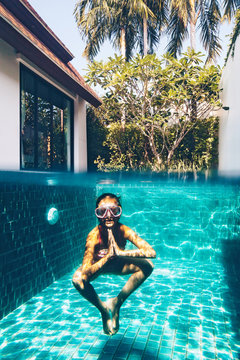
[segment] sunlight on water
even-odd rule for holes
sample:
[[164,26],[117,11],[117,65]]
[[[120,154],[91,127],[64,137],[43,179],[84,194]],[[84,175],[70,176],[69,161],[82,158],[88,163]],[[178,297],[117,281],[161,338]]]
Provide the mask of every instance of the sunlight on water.
[[[72,272],[66,275],[10,314],[0,322],[1,328],[0,353],[1,359],[31,360],[36,359],[57,359],[61,360],[80,359],[124,359],[128,360],[137,359],[181,360],[240,359],[240,271],[239,266],[240,244],[240,194],[238,185],[223,183],[204,184],[200,183],[156,182],[151,183],[129,182],[122,185],[103,181],[96,186],[98,194],[110,191],[121,195],[123,210],[121,221],[135,230],[140,236],[148,241],[157,252],[157,258],[153,260],[155,268],[151,276],[126,302],[121,310],[120,330],[118,334],[110,338],[103,334],[101,320],[98,311],[79,295],[73,287],[71,281]],[[122,276],[101,275],[92,284],[103,301],[116,296],[126,281],[126,277]]]

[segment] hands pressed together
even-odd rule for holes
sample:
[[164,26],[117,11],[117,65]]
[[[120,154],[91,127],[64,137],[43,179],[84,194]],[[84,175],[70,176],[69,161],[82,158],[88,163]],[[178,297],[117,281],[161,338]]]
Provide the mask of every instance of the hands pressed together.
[[111,229],[108,229],[108,253],[107,253],[110,258],[112,258],[119,255],[121,251],[118,246],[116,242]]
[[[115,257],[120,255],[121,250],[119,248],[116,242],[113,234],[111,229],[108,229],[108,250],[107,252],[104,248],[104,255],[102,259],[102,260],[105,263],[109,260]],[[92,275],[92,267],[87,269],[86,268],[82,271],[81,276],[79,279],[80,288],[83,289],[84,287],[84,282],[86,282]]]

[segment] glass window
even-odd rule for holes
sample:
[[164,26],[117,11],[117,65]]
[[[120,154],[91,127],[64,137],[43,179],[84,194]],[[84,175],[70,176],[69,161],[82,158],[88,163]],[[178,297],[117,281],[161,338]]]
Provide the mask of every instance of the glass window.
[[21,169],[52,171],[67,171],[72,170],[73,159],[72,154],[72,127],[73,101],[64,94],[46,82],[21,64]]

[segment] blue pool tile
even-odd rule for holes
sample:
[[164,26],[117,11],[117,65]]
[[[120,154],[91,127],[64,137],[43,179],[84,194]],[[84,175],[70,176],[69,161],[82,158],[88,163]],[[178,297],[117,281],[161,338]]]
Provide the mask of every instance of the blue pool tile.
[[158,349],[152,348],[147,346],[145,350],[144,349],[143,358],[146,359],[156,359],[158,354]]
[[169,356],[169,358],[172,352],[172,349],[170,348],[164,347],[162,345],[159,351],[160,354],[164,354]]
[[165,340],[163,339],[161,342],[161,346],[166,347],[167,347],[171,348],[173,343],[173,339]]
[[215,353],[215,351],[211,352],[212,351],[202,351],[202,355],[203,359],[214,359],[216,358]]
[[[177,269],[185,274],[182,278],[185,282],[184,287],[178,278],[163,276],[159,279],[152,273],[152,283],[159,284],[160,295],[145,297],[146,307],[144,308],[138,298],[133,294],[121,311],[120,331],[114,336],[110,337],[103,334],[101,320],[98,312],[75,292],[71,287],[71,274],[57,281],[43,292],[18,309],[0,322],[1,335],[0,348],[0,358],[11,360],[64,360],[77,359],[128,360],[133,359],[146,360],[179,360],[191,359],[202,360],[216,360],[215,353],[224,360],[228,356],[227,360],[239,360],[238,355],[239,343],[233,330],[231,314],[226,312],[223,317],[222,313],[206,300],[214,276],[207,274],[205,280],[206,296],[201,305],[201,309],[206,306],[204,316],[215,316],[209,319],[203,318],[203,311],[199,312],[200,301],[198,275],[202,278],[204,271],[202,264],[196,262],[187,264],[175,261],[158,264],[159,268],[166,269],[173,273]],[[141,299],[152,290],[143,284]],[[220,299],[217,285],[216,292],[217,303],[221,305],[225,299]],[[29,359],[23,357],[27,350]],[[192,269],[188,278],[187,269]],[[156,305],[156,299],[161,302]]]
[[176,345],[176,344],[175,342],[174,348],[174,352],[181,353],[183,353],[183,355],[186,351],[186,346]]
[[177,353],[175,351],[171,358],[173,360],[185,360],[186,358],[185,354],[183,353]]
[[86,352],[78,349],[74,351],[72,357],[72,359],[84,359],[84,358],[86,354]]
[[106,352],[102,352],[97,359],[102,360],[113,360],[114,358],[114,354]]
[[133,351],[140,351],[142,352],[146,346],[146,343],[135,342],[132,348]]

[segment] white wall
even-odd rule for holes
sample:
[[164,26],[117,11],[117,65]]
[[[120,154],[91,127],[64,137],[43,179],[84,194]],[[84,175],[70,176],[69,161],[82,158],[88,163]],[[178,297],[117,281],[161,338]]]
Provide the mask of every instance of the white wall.
[[78,96],[77,97],[74,103],[74,172],[82,172],[87,171],[87,140],[86,117],[86,102]]
[[221,97],[223,102],[223,107],[229,107],[229,110],[221,110],[220,115],[219,149],[219,172],[224,174],[225,173],[231,175],[240,175],[240,36],[236,42],[234,59],[230,56],[226,66],[223,71],[221,86],[223,90]]
[[16,60],[16,55],[14,49],[0,39],[0,170],[19,170],[20,166],[20,138],[19,134],[20,128],[20,105],[19,82],[19,65]]
[[[20,65],[16,58],[15,50],[2,40],[0,40],[0,170],[20,170],[20,82],[20,75],[19,73]],[[74,172],[82,172],[87,171],[87,147],[86,124],[86,102],[78,96],[76,96],[74,102]],[[31,63],[30,69],[34,71],[34,65]],[[40,70],[36,68],[37,74],[41,76]],[[47,76],[43,74],[44,79],[47,80]],[[59,84],[56,86],[61,90]]]

